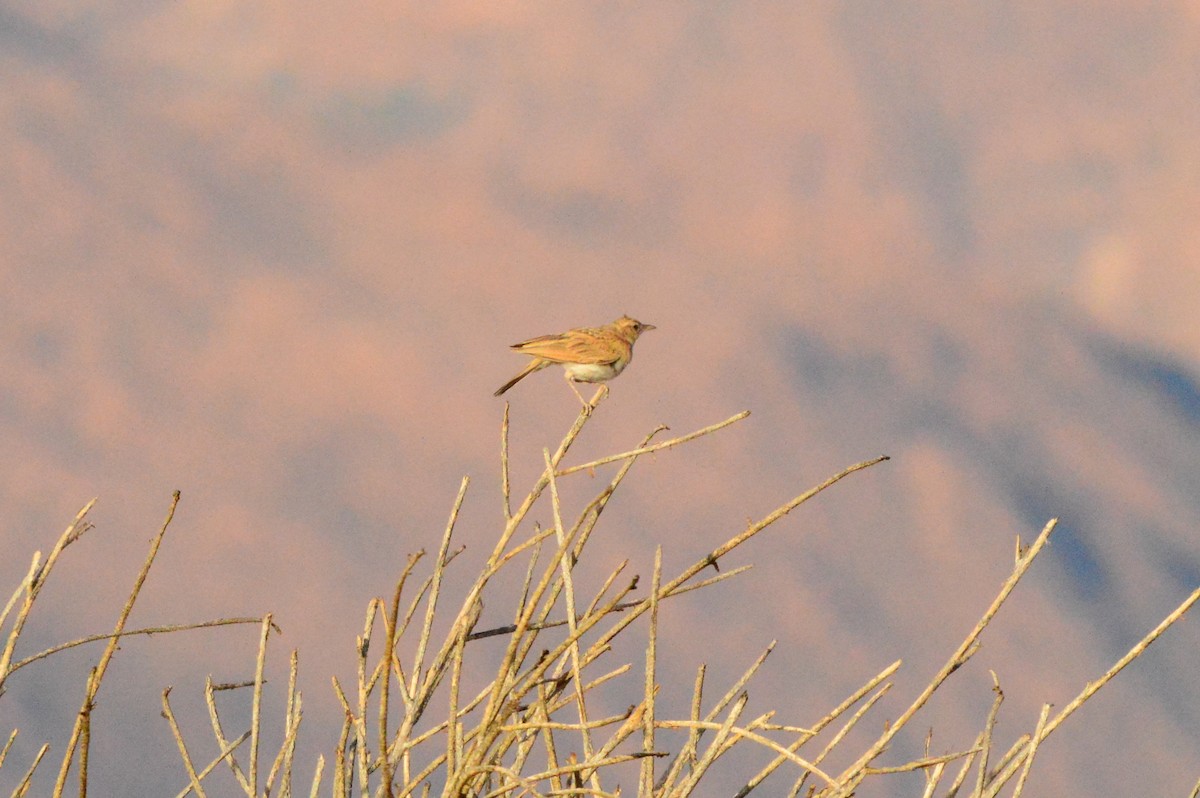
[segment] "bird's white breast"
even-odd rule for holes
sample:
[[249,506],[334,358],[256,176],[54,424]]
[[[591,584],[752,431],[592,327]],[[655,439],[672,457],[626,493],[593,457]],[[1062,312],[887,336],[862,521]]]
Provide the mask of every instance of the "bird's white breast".
[[627,361],[619,360],[611,364],[594,364],[564,363],[563,367],[573,381],[591,383],[607,381],[618,375],[624,368]]

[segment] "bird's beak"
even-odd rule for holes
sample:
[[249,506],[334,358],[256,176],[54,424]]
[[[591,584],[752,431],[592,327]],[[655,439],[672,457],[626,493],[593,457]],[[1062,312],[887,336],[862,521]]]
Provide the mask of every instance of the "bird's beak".
[[651,324],[643,323],[642,326],[642,332],[656,329],[656,326]]

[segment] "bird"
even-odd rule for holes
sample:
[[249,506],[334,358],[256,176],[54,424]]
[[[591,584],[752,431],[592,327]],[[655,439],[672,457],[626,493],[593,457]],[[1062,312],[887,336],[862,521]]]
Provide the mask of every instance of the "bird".
[[593,406],[583,398],[575,386],[576,382],[595,383],[608,381],[621,373],[632,359],[633,345],[642,333],[655,329],[655,325],[643,323],[625,315],[611,323],[598,327],[572,329],[560,334],[541,336],[512,345],[511,349],[529,355],[533,358],[524,369],[495,392],[493,396],[500,396],[528,375],[555,364],[563,365],[568,384],[587,410]]

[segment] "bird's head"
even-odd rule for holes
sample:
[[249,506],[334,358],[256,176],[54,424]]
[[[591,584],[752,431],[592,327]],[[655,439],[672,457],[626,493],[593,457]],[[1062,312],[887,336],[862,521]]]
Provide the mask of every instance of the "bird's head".
[[655,325],[640,322],[626,315],[624,315],[613,324],[615,325],[630,342],[635,341],[644,332],[655,329]]

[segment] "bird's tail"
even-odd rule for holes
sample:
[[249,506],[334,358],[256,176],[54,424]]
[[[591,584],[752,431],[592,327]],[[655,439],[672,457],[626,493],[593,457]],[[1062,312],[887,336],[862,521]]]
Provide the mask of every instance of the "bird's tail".
[[530,374],[548,366],[551,362],[537,359],[533,359],[522,371],[494,392],[494,396],[499,396],[503,394],[511,388],[518,382]]

